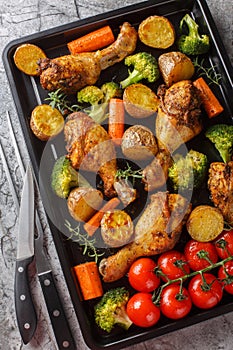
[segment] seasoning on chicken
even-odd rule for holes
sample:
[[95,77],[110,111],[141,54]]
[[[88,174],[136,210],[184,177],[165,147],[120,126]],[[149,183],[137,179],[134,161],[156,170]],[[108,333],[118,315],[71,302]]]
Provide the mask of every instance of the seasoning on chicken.
[[215,162],[211,163],[209,170],[209,174],[208,185],[211,195],[211,199],[216,207],[220,210],[223,216],[227,223],[233,226],[233,161],[227,163],[219,162]]
[[145,190],[148,191],[152,191],[156,189],[160,188],[165,185],[168,178],[168,170],[171,165],[172,167],[173,161],[171,155],[171,154],[165,151],[159,151],[154,158],[151,163],[144,168],[142,174],[142,180],[144,184],[145,182]]
[[166,192],[157,192],[151,196],[151,201],[143,212],[136,225],[135,230],[135,236],[134,241],[126,245],[113,255],[103,259],[100,263],[99,270],[105,282],[113,282],[123,277],[127,272],[131,265],[138,257],[156,255],[173,248],[179,239],[183,227],[191,211],[191,205],[187,199],[178,194],[170,194]]
[[104,185],[104,192],[107,197],[113,197],[116,193],[114,187],[115,178],[117,170],[116,158],[116,154],[114,145],[105,129],[100,125],[94,122],[93,119],[83,112],[74,112],[68,116],[64,129],[64,132],[66,144],[66,148],[68,152],[68,156],[74,168],[88,171],[98,173],[103,181]]
[[200,119],[201,111],[200,107],[201,105],[201,100],[197,89],[190,80],[183,80],[173,84],[168,90],[165,85],[160,86],[157,93],[160,99],[160,104],[158,110],[158,114],[156,118],[156,134],[160,150],[161,149],[165,149],[172,154],[179,146],[188,141],[200,133],[203,127]]
[[105,49],[94,52],[86,52],[75,55],[67,55],[51,59],[47,58],[40,60],[38,71],[40,75],[40,81],[41,85],[44,89],[52,91],[55,90],[60,89],[69,94],[75,93],[82,88],[88,85],[94,85],[97,81],[100,75],[101,71],[121,61],[135,50],[137,39],[137,31],[126,21],[121,27],[120,32],[115,42]]

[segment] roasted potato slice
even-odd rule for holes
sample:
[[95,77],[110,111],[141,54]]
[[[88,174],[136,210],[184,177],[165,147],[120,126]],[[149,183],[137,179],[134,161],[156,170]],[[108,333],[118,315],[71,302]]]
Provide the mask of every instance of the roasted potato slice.
[[123,98],[125,109],[132,117],[137,118],[145,118],[150,116],[157,111],[159,103],[159,99],[155,93],[151,89],[145,85],[140,83],[136,83],[138,84],[133,84],[124,89]]
[[138,30],[139,39],[146,45],[154,48],[165,49],[169,47],[174,44],[175,38],[175,30],[173,25],[166,17],[154,15],[147,18],[140,23]]
[[96,189],[89,187],[90,188],[84,187],[78,187],[74,189],[70,192],[70,193],[67,200],[68,209],[71,215],[76,221],[81,222],[86,222],[94,215],[97,210],[101,207],[103,199],[103,195],[102,192]]
[[142,125],[133,125],[127,129],[124,133],[121,146],[123,154],[128,158],[135,160],[142,160],[149,159],[156,155],[158,151],[157,141],[154,135],[150,129]]
[[180,52],[172,51],[174,52],[171,52],[165,53],[159,56],[158,61],[159,68],[162,75],[164,81],[167,86],[170,86],[175,83],[179,81],[185,80],[189,80],[193,76],[195,69],[193,64],[190,58],[184,54]]
[[216,208],[208,205],[200,205],[193,209],[188,219],[186,224],[188,232],[193,239],[202,242],[206,242],[211,241],[217,237],[223,230],[224,226],[224,220],[223,216],[220,211]]
[[101,234],[103,239],[106,244],[112,247],[119,247],[128,243],[134,232],[134,227],[133,222],[131,218],[127,213],[122,210],[116,210],[112,211],[107,211],[103,216],[101,223]]
[[41,140],[46,142],[49,138],[54,137],[60,133],[63,129],[64,125],[64,118],[63,116],[58,109],[51,107],[52,106],[45,104],[41,104],[43,105],[39,105],[34,108],[31,114],[30,125],[31,129],[35,135],[37,137]]
[[42,49],[35,45],[33,44],[27,43],[19,46],[16,50],[13,57],[15,65],[16,65],[18,69],[22,71],[24,73],[33,76],[39,75],[39,73],[37,69],[38,68],[38,64],[37,64],[40,59],[46,58],[46,55]]

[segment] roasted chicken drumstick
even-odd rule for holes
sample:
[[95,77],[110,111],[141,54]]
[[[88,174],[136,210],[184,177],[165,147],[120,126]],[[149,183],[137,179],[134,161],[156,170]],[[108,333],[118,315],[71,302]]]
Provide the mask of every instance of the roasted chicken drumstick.
[[51,59],[47,58],[40,60],[38,69],[40,76],[40,81],[41,85],[44,89],[52,91],[60,88],[66,93],[70,94],[75,93],[82,88],[88,85],[92,85],[96,83],[100,75],[101,71],[124,59],[128,55],[132,53],[136,48],[137,36],[137,31],[126,21],[122,26],[119,34],[115,42],[105,49],[94,52],[82,53],[75,55],[67,55]]
[[142,174],[143,175],[142,180],[145,184],[145,190],[148,191],[152,191],[156,189],[163,187],[161,186],[166,186],[166,182],[168,177],[168,170],[170,166],[171,166],[173,161],[170,153],[167,152],[163,150],[164,151],[159,151],[154,158],[151,163],[144,168]]
[[190,80],[184,80],[174,84],[169,89],[164,85],[160,86],[157,93],[160,98],[160,103],[156,120],[156,134],[158,141],[159,148],[164,149],[172,154],[179,146],[188,141],[200,133],[202,129],[202,124],[200,119],[201,111],[200,109],[201,101],[198,90]]
[[107,197],[112,197],[116,195],[114,187],[115,177],[117,171],[116,154],[114,145],[105,129],[100,125],[94,122],[94,120],[86,114],[82,112],[74,112],[68,116],[64,129],[64,132],[66,144],[66,148],[68,152],[68,157],[71,161],[72,165],[75,169],[80,169],[93,172],[98,173],[103,181],[104,185],[104,192]]
[[209,174],[208,185],[211,195],[211,199],[216,207],[222,212],[223,216],[227,223],[233,226],[233,161],[227,163],[219,162],[215,162],[211,163],[209,170]]
[[107,282],[112,282],[117,280],[124,276],[128,271],[132,263],[140,256],[149,256],[159,254],[174,247],[179,238],[184,224],[191,210],[191,205],[185,198],[178,194],[170,194],[166,192],[157,192],[151,196],[151,201],[144,211],[137,224],[136,223],[134,241],[126,245],[113,255],[103,259],[100,263],[99,269],[104,281]]

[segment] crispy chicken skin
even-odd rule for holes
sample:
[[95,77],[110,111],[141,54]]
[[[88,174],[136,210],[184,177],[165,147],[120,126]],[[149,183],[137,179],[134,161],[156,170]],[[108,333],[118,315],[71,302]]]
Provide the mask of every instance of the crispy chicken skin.
[[201,100],[197,89],[189,79],[177,82],[167,89],[165,85],[160,86],[157,93],[160,99],[160,105],[159,105],[155,128],[159,146],[160,149],[165,149],[169,152],[172,153],[182,144],[188,141],[200,133],[202,129],[202,124],[200,119],[201,111],[200,107],[201,105]]
[[95,84],[98,79],[101,72],[100,62],[98,57],[92,53],[81,53],[77,56],[71,55],[67,55],[52,59],[47,58],[43,59],[39,62],[40,82],[42,87],[47,90],[52,91],[58,89],[62,89],[65,93],[71,94],[76,92],[87,85],[91,85]]
[[117,169],[116,154],[114,145],[105,129],[100,125],[94,122],[93,119],[83,112],[74,112],[68,116],[64,129],[64,132],[66,144],[66,148],[68,152],[68,157],[71,161],[72,165],[75,169],[81,169],[93,172],[98,173],[103,181],[104,185],[104,192],[107,197],[112,197],[116,195],[114,187],[115,177]]
[[123,277],[128,271],[131,265],[138,257],[156,255],[171,249],[175,246],[180,236],[183,227],[191,211],[191,205],[185,198],[178,194],[170,194],[166,192],[158,192],[151,196],[151,201],[142,214],[135,228],[135,234],[134,241],[126,245],[113,255],[103,259],[100,263],[99,270],[105,282],[113,282]]
[[111,66],[116,63],[121,61],[135,50],[137,41],[137,31],[126,21],[121,27],[120,32],[115,42],[107,48],[95,52],[83,53],[76,55],[67,55],[51,59],[47,58],[40,60],[38,64],[38,71],[40,75],[40,81],[41,85],[44,89],[52,91],[61,88],[66,94],[71,94],[75,93],[82,88],[88,85],[94,85],[97,81],[100,75],[101,71]]
[[208,186],[211,194],[211,199],[216,207],[222,212],[223,216],[227,223],[233,226],[233,161],[227,163],[219,162],[215,162],[211,163],[209,170]]
[[170,153],[168,153],[165,151],[159,151],[154,158],[151,163],[144,168],[142,173],[143,175],[142,180],[145,184],[145,190],[148,191],[152,191],[156,189],[160,188],[165,185],[168,177],[168,170],[171,165],[172,165],[173,161]]

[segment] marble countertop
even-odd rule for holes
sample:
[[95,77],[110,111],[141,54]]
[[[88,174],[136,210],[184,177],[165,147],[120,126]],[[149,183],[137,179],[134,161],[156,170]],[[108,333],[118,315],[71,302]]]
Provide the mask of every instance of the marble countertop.
[[[0,263],[0,350],[56,350],[57,346],[37,278],[32,276],[33,295],[35,299],[39,322],[35,335],[31,342],[27,345],[23,345],[17,326],[14,305],[14,275],[16,248],[17,214],[2,165],[0,164],[0,236],[1,240]],[[48,0],[12,0],[6,1],[0,0],[0,24],[1,52],[7,43],[14,39],[53,27],[121,7],[140,2],[133,0],[78,0],[70,1]],[[155,350],[232,350],[233,312],[221,316],[214,318],[172,333],[129,347],[134,350],[144,350],[148,349]],[[22,186],[22,181],[13,148],[8,136],[6,117],[6,110],[9,111],[16,133],[18,143],[25,162],[29,159],[5,72],[2,61],[0,61],[0,114],[1,118],[0,125],[0,132],[1,142],[6,153],[11,173],[19,196]],[[58,289],[64,303],[64,308],[77,344],[77,349],[88,349],[82,338],[76,316],[74,312],[57,254],[48,228],[45,222],[45,232],[47,249]],[[232,10],[233,0],[207,0],[211,12],[231,61],[233,64],[233,25]]]

